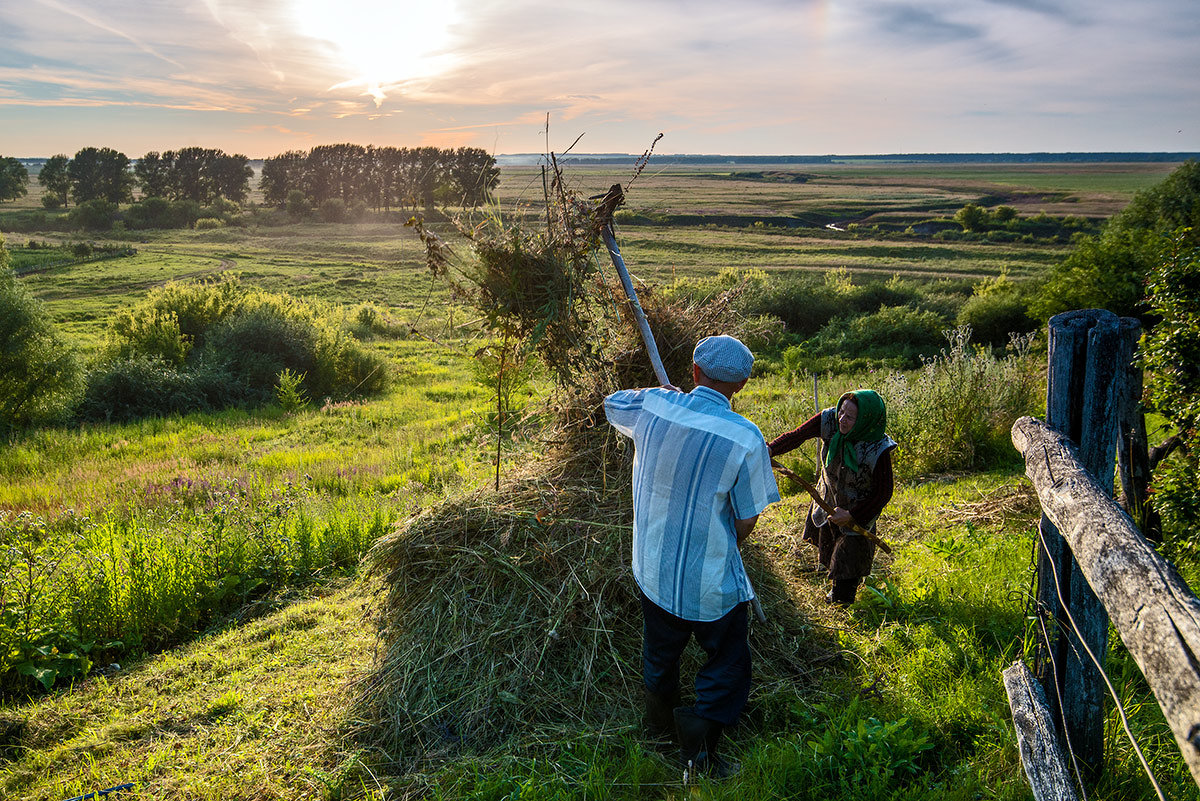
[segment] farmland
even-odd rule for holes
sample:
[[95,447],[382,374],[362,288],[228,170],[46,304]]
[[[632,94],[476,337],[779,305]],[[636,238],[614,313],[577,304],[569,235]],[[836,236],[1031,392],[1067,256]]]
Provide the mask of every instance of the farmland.
[[[422,245],[397,212],[352,223],[299,222],[257,207],[238,225],[209,230],[115,231],[102,236],[10,225],[39,204],[36,189],[17,206],[0,206],[0,229],[15,252],[28,242],[116,244],[136,248],[136,255],[29,271],[20,281],[85,358],[103,353],[108,319],[166,283],[235,274],[242,283],[354,310],[369,304],[383,316],[383,332],[363,344],[386,359],[392,383],[381,397],[344,401],[315,398],[304,409],[236,409],[130,422],[53,426],[17,435],[0,450],[0,525],[10,578],[24,565],[26,591],[53,594],[71,571],[91,569],[57,544],[111,530],[178,556],[172,576],[200,576],[206,568],[190,551],[234,547],[216,539],[213,516],[222,514],[244,538],[237,548],[278,565],[251,565],[212,589],[196,578],[187,591],[205,598],[207,614],[157,619],[137,630],[143,645],[94,643],[91,670],[59,682],[49,693],[31,683],[5,695],[0,715],[0,789],[6,797],[59,799],[132,781],[143,797],[381,797],[419,787],[440,798],[681,797],[674,771],[638,741],[636,697],[602,734],[565,728],[560,739],[472,755],[413,777],[363,739],[354,713],[356,687],[372,669],[374,582],[356,567],[372,538],[441,501],[484,486],[494,474],[495,403],[479,365],[475,315],[429,274]],[[742,778],[707,792],[713,798],[795,797],[847,791],[839,772],[879,797],[1026,798],[998,671],[1020,655],[1035,506],[1011,458],[982,470],[932,474],[910,470],[880,525],[898,552],[880,565],[862,602],[848,613],[820,605],[820,581],[797,571],[788,551],[806,505],[795,493],[764,517],[753,552],[773,573],[768,599],[799,610],[805,637],[831,655],[819,665],[806,665],[793,684],[757,687],[755,723],[734,736],[745,768]],[[617,236],[636,278],[658,289],[719,277],[726,268],[763,270],[767,284],[795,275],[839,273],[854,284],[895,279],[921,288],[998,278],[1031,282],[1069,251],[1071,229],[1045,223],[1043,235],[967,239],[905,233],[925,220],[950,219],[966,203],[1013,206],[1021,217],[1077,218],[1084,228],[1118,210],[1175,165],[834,165],[719,171],[712,167],[652,166],[633,185]],[[1110,665],[1157,774],[1175,797],[1197,797],[1144,682],[1117,642]],[[737,406],[770,436],[797,424],[811,410],[811,375],[785,371],[776,352]],[[504,170],[492,213],[539,220],[543,174],[530,166]],[[1101,797],[1148,798],[1148,786],[1110,714],[1110,766]],[[505,444],[501,470],[512,473],[541,454],[537,414],[527,414]],[[843,389],[883,381],[884,373],[821,371],[821,402],[832,403]],[[584,166],[569,172],[582,196],[598,195],[628,172]],[[274,542],[301,538],[329,544],[323,565]],[[536,374],[516,402],[532,413],[549,382]],[[438,217],[430,217],[457,249],[467,248]],[[844,742],[827,739],[831,730],[855,733]]]

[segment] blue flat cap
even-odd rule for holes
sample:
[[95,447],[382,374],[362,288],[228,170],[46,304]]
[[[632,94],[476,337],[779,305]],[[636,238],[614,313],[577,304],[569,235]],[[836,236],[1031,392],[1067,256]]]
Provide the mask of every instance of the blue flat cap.
[[698,342],[693,353],[693,362],[700,367],[705,375],[714,380],[729,383],[741,382],[749,377],[755,357],[748,347],[735,337],[723,335],[705,337]]

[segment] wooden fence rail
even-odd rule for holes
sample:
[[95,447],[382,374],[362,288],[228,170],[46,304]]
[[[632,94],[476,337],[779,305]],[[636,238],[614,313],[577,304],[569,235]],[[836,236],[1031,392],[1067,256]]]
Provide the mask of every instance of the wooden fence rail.
[[1077,447],[1066,437],[1034,418],[1022,417],[1012,426],[1012,442],[1025,458],[1027,476],[1032,480],[1043,510],[1067,542],[1087,582],[1106,609],[1117,632],[1146,677],[1194,779],[1200,785],[1200,602],[1170,563],[1163,559],[1141,534],[1130,518],[1082,465]]

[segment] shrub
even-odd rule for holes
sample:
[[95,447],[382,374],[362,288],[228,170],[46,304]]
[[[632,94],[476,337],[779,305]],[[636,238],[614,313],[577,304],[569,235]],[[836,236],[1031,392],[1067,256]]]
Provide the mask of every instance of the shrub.
[[76,356],[52,325],[42,306],[26,292],[8,270],[8,254],[0,237],[0,433],[16,428],[65,418],[82,387],[82,372]]
[[311,205],[306,195],[301,190],[295,189],[289,192],[286,199],[286,211],[293,219],[300,219],[308,216],[311,211]]
[[345,202],[340,198],[329,198],[322,202],[320,206],[320,215],[323,221],[331,223],[336,223],[345,222],[347,215],[347,210]]
[[212,217],[202,217],[197,219],[194,226],[196,230],[212,230],[222,228],[225,224],[220,218]]
[[183,364],[191,348],[191,340],[181,333],[178,318],[174,312],[151,307],[147,310],[130,310],[119,312],[109,325],[107,335],[107,357],[111,359],[128,359],[136,356],[155,357],[174,367],[179,367]]
[[285,369],[304,374],[313,374],[316,367],[316,328],[310,322],[286,315],[281,309],[263,305],[258,308],[240,312],[219,325],[210,336],[208,347],[212,357],[241,380],[251,392],[263,400],[271,399],[278,374]]
[[1011,334],[1023,334],[1034,330],[1039,326],[1029,315],[1026,301],[1021,289],[1004,274],[994,278],[985,280],[976,285],[973,296],[962,306],[957,316],[957,325],[969,327],[973,331],[975,341],[995,347],[1002,347],[1009,341]]
[[[110,361],[93,370],[88,376],[87,387],[78,412],[79,417],[84,420],[122,422],[149,416],[166,416],[213,408],[203,382],[199,381],[195,375],[179,371],[159,358],[134,356]],[[228,405],[229,397],[221,397],[222,405]],[[221,389],[228,391],[236,387],[227,384]]]
[[41,202],[44,209],[51,210],[55,210],[62,207],[62,199],[53,194],[47,193],[42,195]]

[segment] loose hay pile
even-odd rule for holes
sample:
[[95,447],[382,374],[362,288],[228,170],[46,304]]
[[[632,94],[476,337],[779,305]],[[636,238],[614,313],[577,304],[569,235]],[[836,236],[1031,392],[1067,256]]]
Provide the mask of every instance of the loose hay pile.
[[[377,613],[380,630],[376,669],[364,687],[360,716],[367,721],[366,737],[406,772],[445,758],[501,747],[517,751],[573,732],[626,730],[639,724],[641,706],[641,614],[629,565],[632,513],[630,482],[632,450],[603,420],[602,398],[615,389],[656,383],[626,304],[611,304],[615,286],[598,279],[589,290],[592,313],[558,318],[575,328],[562,335],[588,337],[597,345],[591,368],[561,381],[551,400],[545,457],[508,478],[498,491],[483,490],[445,502],[409,520],[375,546],[369,558],[381,585]],[[690,385],[691,349],[702,335],[739,331],[731,293],[703,306],[668,301],[648,290],[641,298],[671,379],[684,388]],[[781,603],[773,610],[769,636],[752,637],[759,685],[793,679],[808,670],[799,652],[812,649],[810,633]],[[781,580],[766,569],[761,551],[747,554],[747,563],[759,593],[783,595]],[[530,258],[541,270],[548,255],[528,252],[528,238],[504,258]],[[594,316],[596,307],[620,312]]]

